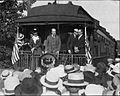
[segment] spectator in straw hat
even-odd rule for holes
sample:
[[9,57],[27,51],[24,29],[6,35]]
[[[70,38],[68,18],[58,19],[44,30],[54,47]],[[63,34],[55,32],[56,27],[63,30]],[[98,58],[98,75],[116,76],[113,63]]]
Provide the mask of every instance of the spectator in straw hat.
[[35,80],[36,79],[30,78],[25,78],[21,83],[21,84],[16,87],[15,90],[15,96],[41,96],[42,91],[42,87],[37,84]]
[[78,72],[80,69],[77,67],[73,65],[66,65],[65,67],[65,71],[67,74],[70,73]]
[[7,69],[5,70],[3,70],[0,76],[2,80],[3,79],[4,80],[8,77],[12,76],[12,71],[11,71]]
[[43,90],[42,96],[51,95],[56,95],[54,96],[59,95],[62,93],[58,90],[59,85],[61,84],[61,80],[58,75],[59,74],[55,72],[50,70],[50,71],[47,72],[46,75],[42,76],[40,80],[41,84],[42,84],[44,89]]
[[8,96],[14,96],[15,93],[14,92],[15,87],[20,84],[20,83],[19,79],[15,76],[11,76],[7,77],[4,81],[4,86],[3,90],[5,95]]
[[1,91],[4,87],[4,82],[6,79],[7,78],[11,76],[12,76],[12,71],[11,71],[7,69],[5,71],[4,69],[0,75],[0,89]]
[[63,82],[64,86],[66,87],[68,91],[61,95],[65,96],[63,95],[67,95],[70,96],[68,95],[73,96],[71,95],[76,96],[83,94],[84,93],[84,89],[88,84],[88,82],[84,81],[84,76],[83,72],[78,72],[80,73],[69,73],[68,76],[68,80]]
[[52,67],[50,71],[52,71],[56,73],[58,73],[58,75],[61,80],[61,82],[59,83],[61,83],[58,88],[58,90],[60,90],[62,94],[65,90],[66,92],[66,88],[63,86],[63,82],[66,78],[67,74],[64,69],[64,65],[60,64],[59,66],[53,68]]

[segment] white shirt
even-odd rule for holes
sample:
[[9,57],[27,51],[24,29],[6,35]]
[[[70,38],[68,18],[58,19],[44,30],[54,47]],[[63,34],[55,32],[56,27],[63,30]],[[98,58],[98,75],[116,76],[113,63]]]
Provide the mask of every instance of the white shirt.
[[35,44],[36,44],[36,41],[39,40],[39,36],[33,36],[32,38]]

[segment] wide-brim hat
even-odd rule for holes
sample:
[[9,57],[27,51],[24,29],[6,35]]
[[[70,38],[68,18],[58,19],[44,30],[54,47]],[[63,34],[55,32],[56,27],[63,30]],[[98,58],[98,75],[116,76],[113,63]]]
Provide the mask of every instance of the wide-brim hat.
[[7,70],[3,70],[1,74],[1,78],[4,79],[8,77],[12,76],[12,71],[5,69]]
[[84,81],[84,76],[82,72],[78,73],[69,73],[68,76],[68,80],[63,82],[64,85],[67,86],[85,86],[89,84],[88,82]]
[[57,59],[55,55],[48,53],[45,54],[40,57],[40,64],[42,67],[49,68],[51,66],[56,66],[57,64]]
[[[46,82],[46,76],[44,76],[46,75],[42,76],[40,80],[41,84],[45,86],[45,87],[52,88],[58,88],[60,84],[60,80],[57,82],[51,82],[47,80]],[[53,74],[53,76],[54,76],[54,75]]]
[[[5,96],[5,95],[8,96],[16,94],[14,92],[14,91],[13,89],[10,93],[5,91],[7,90],[4,88],[2,88],[4,95]],[[0,96],[1,96],[1,95],[0,94]]]
[[76,72],[80,70],[79,68],[73,65],[66,65],[65,68],[65,72],[67,73],[71,73]]
[[14,90],[16,87],[17,86],[21,83],[20,82],[18,78],[14,76],[13,76],[6,78],[4,81],[4,89],[3,87],[4,91],[4,94],[7,95],[15,94],[14,91]]
[[69,83],[68,81],[64,81],[64,83],[62,84],[69,86],[85,86],[89,84],[88,82],[84,81],[83,83],[79,84]]
[[45,74],[47,75],[42,76],[40,80],[41,84],[45,86],[45,87],[52,88],[58,88],[60,84],[60,78],[58,73],[53,71],[54,70],[50,70]]

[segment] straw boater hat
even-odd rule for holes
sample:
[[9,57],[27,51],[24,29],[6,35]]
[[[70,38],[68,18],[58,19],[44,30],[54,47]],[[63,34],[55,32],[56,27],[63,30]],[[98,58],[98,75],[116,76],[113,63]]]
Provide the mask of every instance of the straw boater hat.
[[55,72],[50,70],[45,74],[47,75],[42,76],[40,80],[41,84],[45,86],[45,87],[52,88],[58,88],[60,84],[61,81],[60,80],[58,73]]
[[12,71],[8,70],[4,70],[1,74],[1,78],[4,79],[5,79],[10,76],[12,76]]
[[67,73],[71,73],[76,72],[80,69],[79,68],[73,65],[66,65],[65,68],[65,72]]
[[18,78],[13,76],[10,76],[6,78],[4,82],[4,88],[3,88],[5,96],[6,95],[11,95],[15,94],[14,91],[15,87],[20,84],[19,79]]
[[58,73],[59,77],[65,77],[67,74],[64,69],[64,65],[59,64],[61,65],[58,66],[50,69],[50,70],[55,72]]
[[69,86],[84,86],[89,85],[87,84],[89,83],[84,81],[84,77],[83,72],[79,72],[81,73],[69,73],[68,76],[68,80],[63,82],[64,85]]

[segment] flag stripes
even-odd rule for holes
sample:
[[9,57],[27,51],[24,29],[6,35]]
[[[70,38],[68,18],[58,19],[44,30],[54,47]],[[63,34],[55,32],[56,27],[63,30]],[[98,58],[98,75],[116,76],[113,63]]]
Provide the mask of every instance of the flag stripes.
[[88,42],[85,42],[85,49],[87,61],[88,64],[92,64],[92,57],[90,52],[90,48]]
[[13,64],[17,61],[19,60],[19,56],[18,52],[19,54],[19,49],[17,44],[16,43],[13,47],[12,56],[11,60],[12,58],[12,64]]
[[19,50],[23,44],[22,38],[23,40],[24,36],[24,35],[20,33],[21,34],[17,33],[17,35],[13,48],[12,55],[11,59],[12,63],[13,64],[19,60],[20,59],[19,54]]
[[85,49],[86,55],[85,53],[86,57],[87,61],[86,59],[87,63],[88,64],[92,64],[92,57],[90,48],[88,38],[86,30],[86,26],[85,28]]

